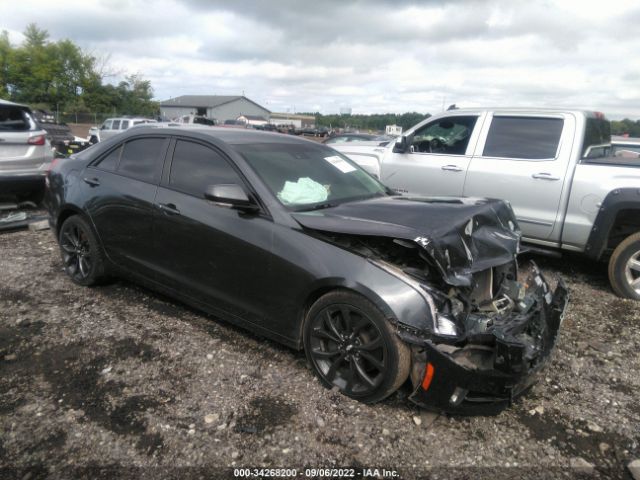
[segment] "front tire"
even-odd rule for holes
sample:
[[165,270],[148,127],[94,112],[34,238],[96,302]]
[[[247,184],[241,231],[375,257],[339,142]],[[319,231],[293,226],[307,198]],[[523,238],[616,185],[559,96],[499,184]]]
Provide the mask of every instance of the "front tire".
[[628,237],[617,246],[612,255],[609,262],[608,273],[609,279],[613,290],[620,297],[640,300],[640,231]]
[[328,388],[337,387],[343,394],[366,403],[372,403],[382,400],[398,389],[408,378],[411,362],[410,348],[397,337],[390,323],[373,303],[360,295],[345,291],[335,291],[324,295],[313,304],[306,317],[303,335],[306,356],[320,380]]
[[74,283],[83,286],[90,286],[98,284],[106,280],[106,261],[101,247],[88,222],[79,215],[75,215],[66,219],[60,228],[59,241],[61,255],[65,272]]

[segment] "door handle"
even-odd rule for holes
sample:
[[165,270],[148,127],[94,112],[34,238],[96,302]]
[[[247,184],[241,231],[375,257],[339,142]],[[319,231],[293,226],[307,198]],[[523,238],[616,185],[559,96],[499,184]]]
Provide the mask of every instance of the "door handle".
[[553,177],[550,173],[542,172],[541,173],[537,173],[532,175],[532,178],[537,179],[539,179],[551,181],[556,181],[560,180],[560,177],[554,176]]
[[166,204],[162,203],[160,203],[156,205],[159,209],[165,213],[172,215],[179,215],[180,213],[179,209],[173,204],[171,203]]
[[83,181],[92,187],[99,186],[100,184],[100,183],[99,179],[95,177],[93,178],[89,178],[85,177],[84,179],[83,177]]
[[445,165],[440,168],[443,170],[448,171],[452,171],[459,172],[463,170],[462,168],[456,165]]

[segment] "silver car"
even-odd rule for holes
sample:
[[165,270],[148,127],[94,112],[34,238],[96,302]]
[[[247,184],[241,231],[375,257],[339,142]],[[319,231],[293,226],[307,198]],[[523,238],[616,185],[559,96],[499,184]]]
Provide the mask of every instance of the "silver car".
[[53,159],[53,151],[46,131],[39,127],[29,107],[0,99],[0,196],[23,194],[28,195],[42,190],[44,186],[44,178]]

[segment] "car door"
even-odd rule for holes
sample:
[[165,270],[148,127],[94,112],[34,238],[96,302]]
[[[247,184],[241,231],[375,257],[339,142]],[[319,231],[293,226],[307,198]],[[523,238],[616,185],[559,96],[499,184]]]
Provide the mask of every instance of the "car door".
[[557,240],[560,234],[557,219],[563,193],[563,187],[570,159],[571,138],[575,129],[575,119],[572,115],[560,114],[515,115],[508,112],[495,112],[486,119],[477,151],[468,169],[464,189],[464,196],[480,196],[504,199],[510,202],[514,210],[525,238],[541,240]]
[[169,142],[168,136],[144,136],[131,139],[116,146],[100,157],[83,172],[82,182],[87,192],[86,208],[95,226],[106,253],[112,261],[124,268],[151,277],[155,275],[155,255],[153,251],[153,229],[154,201],[164,158]]
[[412,132],[410,149],[405,153],[396,152],[390,153],[386,158],[381,177],[383,183],[400,193],[407,194],[461,196],[463,191],[465,175],[477,138],[476,127],[480,121],[480,114],[450,115],[438,118],[428,122]]
[[111,132],[113,121],[112,119],[108,119],[103,122],[103,123],[99,130],[99,134],[100,138],[101,141],[105,140],[113,136]]
[[271,251],[273,222],[265,213],[247,214],[226,206],[214,203],[203,198],[208,185],[223,184],[240,184],[249,192],[248,186],[231,161],[222,151],[208,144],[191,139],[177,138],[173,143],[170,165],[166,169],[156,197],[157,214],[154,228],[161,271],[162,282],[179,292],[246,321],[261,323],[271,303]]

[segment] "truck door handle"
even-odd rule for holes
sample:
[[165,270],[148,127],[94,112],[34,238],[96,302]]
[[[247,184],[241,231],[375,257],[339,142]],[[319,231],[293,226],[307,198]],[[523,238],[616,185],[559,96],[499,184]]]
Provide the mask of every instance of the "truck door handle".
[[85,177],[84,179],[83,177],[83,181],[92,187],[99,186],[100,184],[100,183],[99,179],[95,177],[93,178],[89,178]]
[[456,165],[445,165],[440,168],[443,170],[448,171],[452,171],[459,172],[463,170],[462,168]]
[[532,178],[537,179],[539,179],[551,181],[556,181],[560,180],[560,177],[554,176],[553,177],[550,173],[542,172],[541,173],[537,173],[532,175]]
[[160,203],[156,206],[162,211],[170,215],[179,215],[180,213],[179,209],[173,204],[171,203],[166,204],[162,203]]

